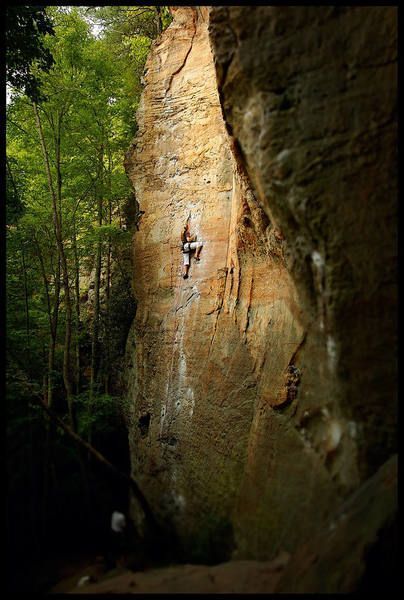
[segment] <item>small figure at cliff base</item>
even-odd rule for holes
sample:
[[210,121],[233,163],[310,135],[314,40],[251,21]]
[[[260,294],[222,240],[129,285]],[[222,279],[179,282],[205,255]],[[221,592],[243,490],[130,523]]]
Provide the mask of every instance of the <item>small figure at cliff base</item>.
[[110,530],[109,549],[107,555],[107,569],[115,568],[117,566],[121,566],[126,562],[127,542],[127,523],[125,514],[118,510],[114,510],[111,515]]
[[189,224],[189,216],[182,232],[181,237],[183,257],[183,263],[184,267],[183,278],[187,280],[190,264],[190,255],[192,251],[196,250],[195,255],[195,260],[198,261],[200,260],[200,254],[203,244],[203,242],[196,240],[196,236],[191,234]]

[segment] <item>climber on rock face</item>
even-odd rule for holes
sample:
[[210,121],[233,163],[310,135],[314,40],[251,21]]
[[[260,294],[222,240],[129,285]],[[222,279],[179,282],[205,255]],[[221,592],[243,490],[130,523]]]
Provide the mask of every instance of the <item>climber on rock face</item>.
[[195,260],[199,261],[201,259],[199,257],[203,244],[201,241],[196,241],[196,236],[191,235],[189,225],[189,217],[187,222],[182,232],[181,237],[183,256],[184,271],[183,276],[184,279],[188,278],[188,273],[190,265],[190,255],[191,251],[196,250],[195,256]]

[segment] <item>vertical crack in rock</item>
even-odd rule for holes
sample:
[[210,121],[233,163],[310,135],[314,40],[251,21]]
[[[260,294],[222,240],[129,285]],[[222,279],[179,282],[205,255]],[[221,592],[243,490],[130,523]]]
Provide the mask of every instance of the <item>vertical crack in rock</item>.
[[[288,337],[282,315],[272,310],[283,297],[280,281],[287,278],[282,269],[277,273],[278,289],[269,310],[269,319],[260,323],[267,328],[269,343],[254,353],[261,369],[256,408],[250,430],[247,463],[237,508],[239,552],[264,553],[268,549],[265,531],[291,545],[305,533],[310,536],[339,497],[347,494],[397,450],[396,426],[397,394],[391,387],[396,377],[394,318],[397,301],[392,275],[396,262],[396,233],[392,226],[396,213],[396,182],[397,12],[395,7],[327,9],[326,7],[212,7],[209,27],[224,119],[234,142],[234,154],[249,174],[259,204],[270,220],[268,240],[283,239],[282,250],[271,253],[274,261],[278,258],[293,278],[297,298],[293,318],[303,326]],[[239,239],[239,258],[244,270],[249,263],[248,246],[256,243],[251,239],[250,214],[245,213]],[[281,344],[291,347],[289,359],[281,366]],[[240,278],[240,305],[246,304],[246,282]],[[316,496],[316,516],[310,511],[311,497]],[[301,496],[308,472],[312,482]],[[265,511],[256,500],[258,495],[267,502]],[[254,282],[260,281],[256,274],[259,261],[254,261]],[[332,78],[324,65],[333,62]],[[273,275],[267,267],[267,282]]]
[[193,15],[193,23],[194,27],[189,47],[181,64],[173,73],[170,78],[169,83],[165,91],[165,95],[167,95],[171,88],[172,83],[175,76],[179,74],[185,66],[189,55],[191,51],[193,46],[193,42],[195,37],[197,28],[196,26],[196,22],[195,15]]
[[[134,421],[129,433],[132,467],[157,513],[175,525],[184,544],[198,544],[203,531],[209,531],[214,544],[221,548],[220,530],[230,523],[235,538],[234,558],[271,558],[282,540],[292,550],[304,537],[320,530],[325,517],[345,493],[358,483],[357,444],[341,407],[346,388],[337,384],[344,358],[334,326],[337,318],[333,284],[350,273],[352,282],[357,275],[331,243],[320,243],[324,228],[331,236],[332,230],[321,208],[322,173],[344,160],[338,153],[339,141],[332,136],[321,169],[312,162],[324,137],[314,130],[297,157],[293,137],[300,132],[293,115],[302,109],[303,128],[310,125],[313,97],[297,86],[289,62],[290,39],[276,34],[278,7],[225,7],[229,26],[224,37],[216,17],[222,7],[175,7],[174,19],[148,57],[145,73],[145,86],[137,115],[138,133],[127,156],[126,167],[143,213],[133,240],[134,274],[133,285],[137,309],[132,335],[136,378],[128,384]],[[203,244],[200,263],[191,258],[189,278],[183,281],[180,233],[189,215],[191,230]],[[316,78],[312,85],[325,86],[328,99],[338,92],[328,91],[321,65],[312,64],[305,75]],[[251,35],[255,36],[252,68],[244,66],[242,53]],[[265,56],[274,70],[257,81],[250,79]],[[317,268],[315,248],[327,248],[327,269]],[[301,290],[306,274],[313,281],[313,304]],[[309,18],[298,25],[310,37],[312,31]],[[281,27],[296,27],[285,12]],[[335,251],[340,261],[334,269],[328,259]],[[369,194],[365,178],[358,198]],[[358,156],[364,140],[353,140]],[[140,418],[148,413],[154,416],[147,425]],[[278,43],[281,56],[267,50]],[[342,201],[332,209],[336,215],[345,206]],[[353,220],[348,216],[343,225],[348,232]],[[306,423],[310,444],[301,431]],[[315,189],[307,187],[314,172]],[[311,230],[300,233],[307,219]],[[338,110],[332,127],[338,129]],[[322,330],[317,308],[324,317]],[[313,417],[304,421],[305,410]],[[218,92],[215,63],[220,84]],[[296,38],[302,44],[307,36]]]

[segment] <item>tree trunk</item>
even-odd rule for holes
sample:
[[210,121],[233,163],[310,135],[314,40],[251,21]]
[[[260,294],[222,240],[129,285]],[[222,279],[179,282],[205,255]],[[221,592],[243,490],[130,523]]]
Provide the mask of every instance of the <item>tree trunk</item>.
[[30,324],[29,315],[28,292],[27,278],[25,258],[24,249],[22,248],[21,258],[22,260],[22,265],[24,288],[24,299],[25,307],[26,329],[27,351],[28,364],[30,364],[31,359],[30,356],[31,352],[30,345]]
[[75,266],[75,301],[76,323],[76,333],[75,356],[75,384],[76,394],[80,394],[80,340],[81,326],[80,303],[80,267],[77,249],[76,224],[76,218],[74,215],[73,222],[73,234],[72,239],[74,256]]
[[56,135],[56,162],[57,184],[57,193],[55,192],[48,154],[42,128],[40,117],[36,103],[33,103],[35,118],[41,146],[48,184],[52,200],[53,217],[58,251],[61,263],[66,310],[66,322],[64,352],[63,363],[63,377],[67,400],[70,421],[74,430],[76,426],[73,408],[72,393],[72,388],[70,370],[71,327],[72,321],[72,310],[69,283],[69,278],[67,262],[63,239],[61,220],[61,194],[62,182],[60,164],[60,132],[61,120],[59,117]]
[[52,406],[53,390],[53,375],[55,359],[55,353],[57,337],[57,330],[59,313],[60,295],[60,273],[61,269],[60,260],[60,256],[58,256],[55,278],[55,292],[53,310],[51,324],[51,333],[49,353],[48,364],[48,371],[49,375],[48,386],[48,402],[50,407]]
[[[89,407],[89,414],[93,415],[95,384],[96,382],[98,355],[99,319],[100,313],[100,284],[101,274],[102,252],[102,243],[98,239],[96,249],[95,270],[94,293],[93,318],[92,343],[91,348],[90,380]],[[102,226],[103,198],[103,168],[104,148],[102,143],[100,150],[99,157],[99,173],[98,180],[101,184],[99,190],[96,189],[98,213],[97,217],[98,225]],[[90,420],[88,441],[91,443],[92,439],[92,425]]]
[[33,429],[31,415],[31,409],[27,404],[27,411],[29,434],[29,454],[30,478],[30,485],[31,489],[29,495],[29,501],[32,532],[32,536],[34,543],[34,549],[38,555],[41,551],[41,536],[38,530],[40,526],[42,514],[38,517],[39,508],[38,497],[38,483],[34,465],[34,458],[35,456],[33,440]]
[[[44,285],[49,326],[49,338],[48,361],[47,377],[45,377],[46,392],[44,391],[45,402],[48,407],[51,407],[53,402],[53,378],[57,332],[57,325],[60,295],[60,260],[58,259],[55,277],[55,293],[52,312],[51,300],[46,268],[40,245],[38,239],[34,237],[36,243],[37,255],[41,268],[41,272]],[[53,452],[55,436],[55,423],[48,418],[45,422],[45,434],[43,468],[43,488],[40,521],[42,525],[41,528],[42,539],[46,540],[48,529],[49,497],[52,486],[52,472],[54,469],[54,463]]]
[[66,310],[65,327],[65,336],[63,366],[63,375],[67,399],[70,422],[75,431],[77,427],[73,405],[73,391],[71,377],[71,362],[70,358],[71,352],[72,324],[72,306],[69,282],[69,276],[67,260],[63,242],[62,213],[62,192],[61,157],[60,151],[61,137],[61,127],[62,117],[59,113],[57,123],[55,145],[56,167],[58,211],[58,217],[60,241],[63,284],[65,299]]
[[125,480],[131,488],[143,511],[147,522],[154,531],[161,529],[155,517],[147,500],[136,481],[129,475],[122,472],[89,443],[84,440],[70,427],[53,412],[42,400],[38,395],[37,402],[55,423],[61,428],[82,448],[83,448],[100,463],[104,465],[107,469],[121,479]]
[[[108,238],[106,275],[106,307],[105,330],[105,349],[104,386],[105,395],[109,393],[110,366],[111,354],[110,350],[111,342],[110,306],[111,286],[111,256],[112,252],[111,235],[109,235]],[[112,223],[112,158],[110,148],[108,154],[108,223],[110,226]]]
[[162,31],[163,27],[162,20],[161,9],[160,5],[155,7],[156,11],[156,24],[157,32],[158,36]]
[[37,256],[39,260],[41,268],[41,272],[44,285],[46,301],[49,326],[49,340],[48,361],[47,388],[47,404],[52,407],[53,387],[52,379],[54,368],[55,352],[57,333],[58,314],[60,298],[60,261],[58,256],[58,258],[56,274],[54,274],[55,292],[52,311],[49,287],[45,265],[40,245],[36,237],[35,239],[37,250]]

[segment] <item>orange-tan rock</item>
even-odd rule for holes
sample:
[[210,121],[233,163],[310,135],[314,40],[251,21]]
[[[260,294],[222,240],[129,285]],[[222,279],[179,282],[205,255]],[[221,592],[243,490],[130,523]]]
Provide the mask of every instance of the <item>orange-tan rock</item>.
[[[293,132],[300,132],[297,121],[291,134],[283,112],[275,117],[275,130],[266,107],[277,98],[260,93],[261,80],[248,81],[251,67],[244,73],[242,52],[251,34],[243,30],[243,7],[234,7],[229,16],[226,9],[212,8],[213,23],[208,8],[175,7],[173,22],[154,44],[146,65],[145,86],[137,116],[139,130],[125,164],[143,214],[133,242],[133,286],[137,304],[136,318],[128,340],[128,417],[133,473],[159,516],[175,524],[192,560],[214,550],[218,558],[269,559],[294,550],[301,541],[320,534],[329,514],[361,480],[358,449],[363,427],[357,411],[354,419],[347,404],[340,336],[329,302],[331,288],[336,298],[337,278],[351,275],[341,267],[329,271],[324,246],[308,245],[308,232],[315,237],[322,228],[316,217],[304,216],[304,197],[290,197],[287,211],[271,205],[295,168],[304,180],[304,159],[293,154]],[[204,243],[200,263],[191,258],[190,278],[183,280],[180,233],[189,215],[192,232]],[[256,53],[265,63],[264,47],[275,38],[268,35],[259,47],[259,32],[267,27],[299,29],[299,14],[292,20],[273,10],[274,20],[254,22],[250,27],[257,34]],[[225,126],[216,79],[215,62],[228,130]],[[291,148],[282,147],[283,135],[291,139]],[[213,58],[207,27],[216,46]],[[349,282],[341,284],[342,302]],[[231,94],[239,89],[240,103]],[[271,146],[270,133],[276,140],[276,149]],[[283,79],[274,68],[273,78]],[[313,49],[310,43],[306,50],[310,57]],[[266,13],[263,6],[253,14]],[[343,256],[333,247],[334,257]],[[390,430],[393,411],[389,409]]]

